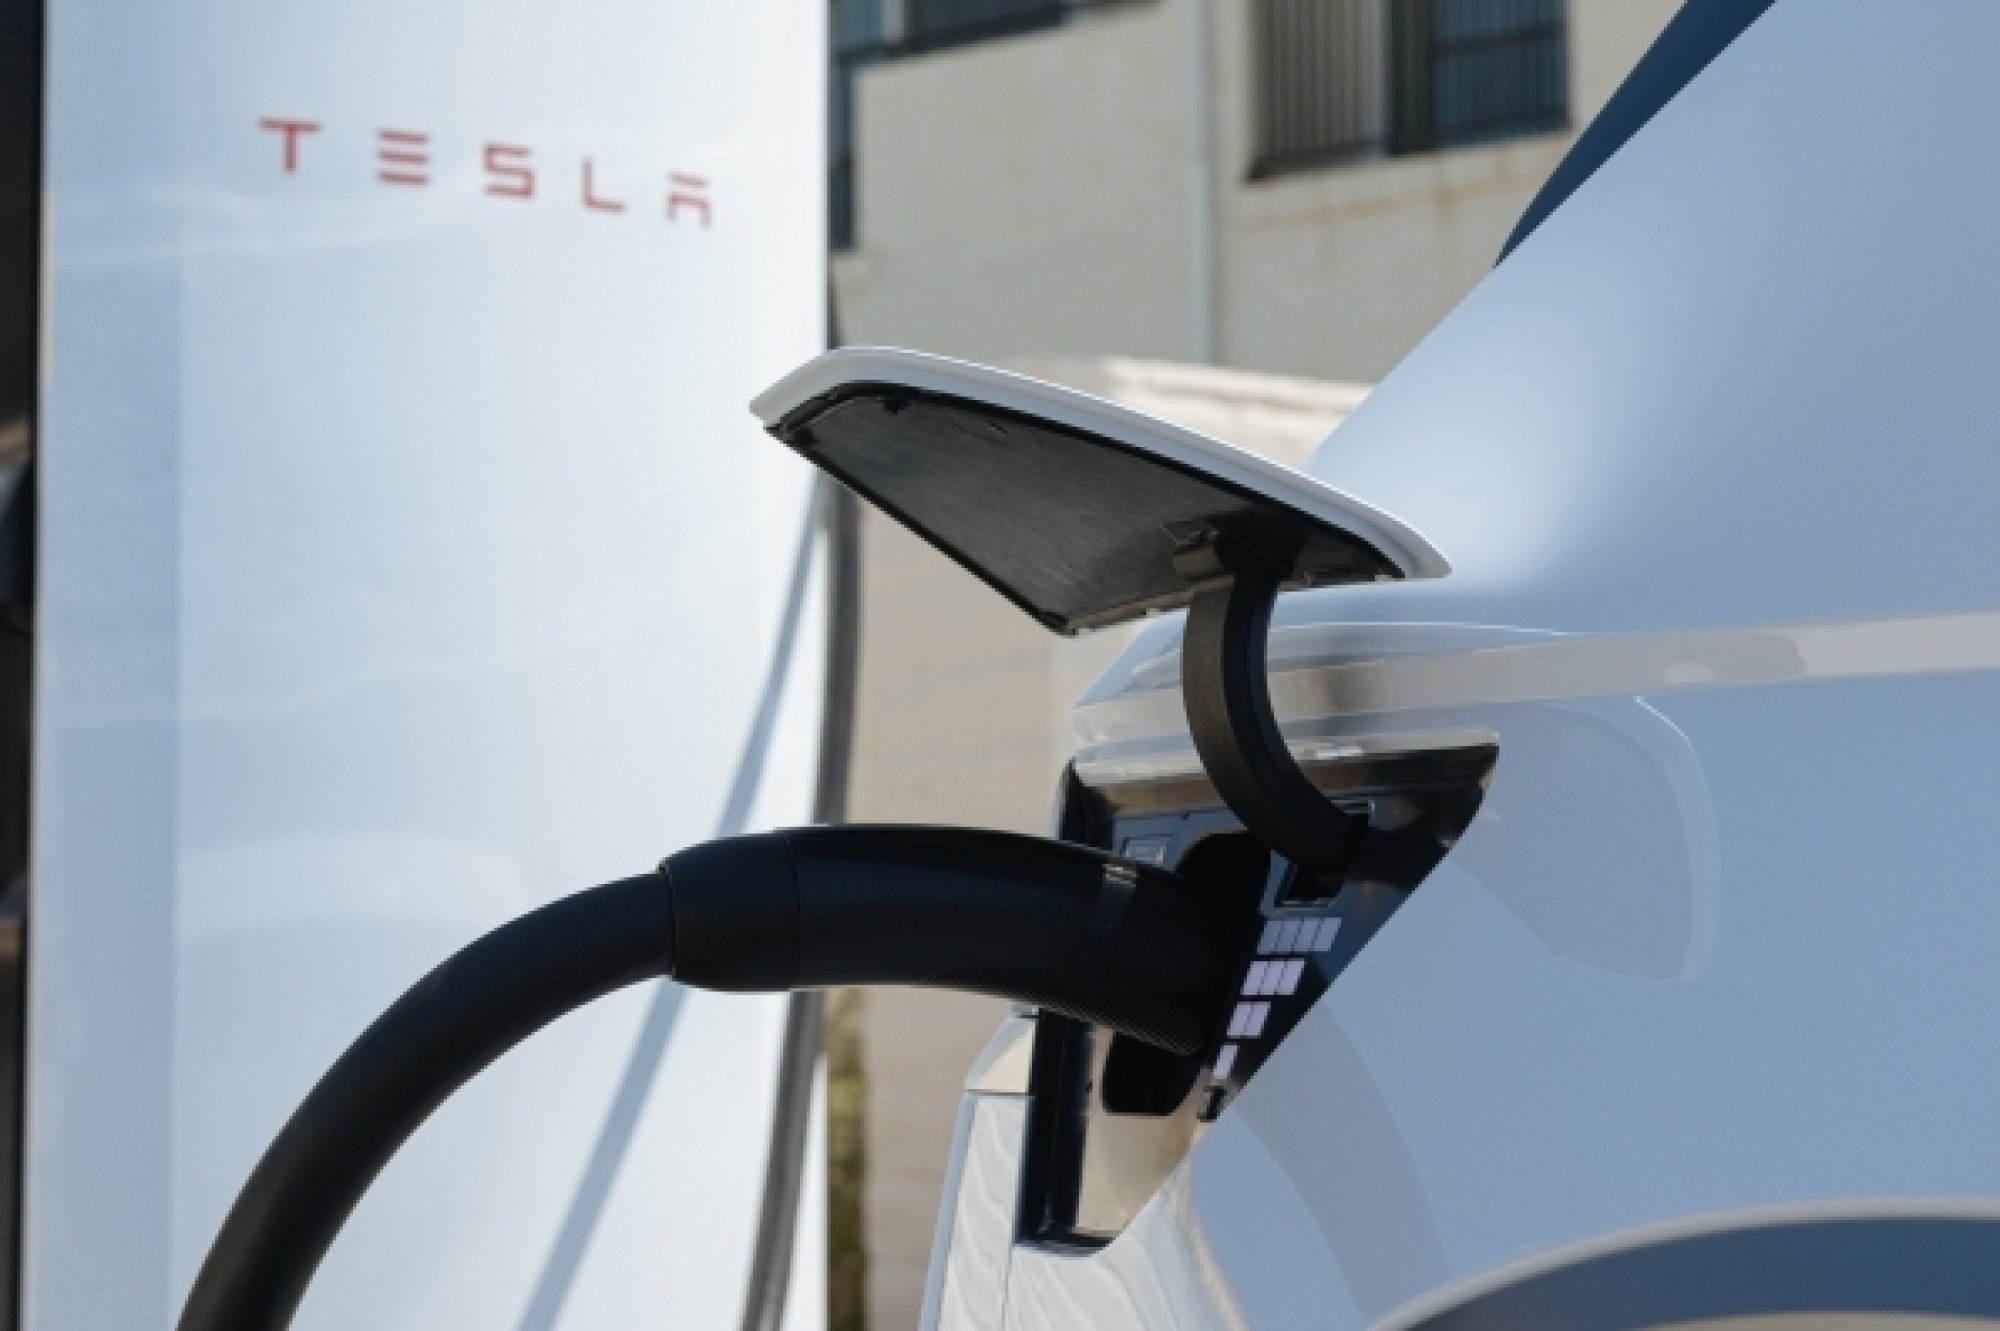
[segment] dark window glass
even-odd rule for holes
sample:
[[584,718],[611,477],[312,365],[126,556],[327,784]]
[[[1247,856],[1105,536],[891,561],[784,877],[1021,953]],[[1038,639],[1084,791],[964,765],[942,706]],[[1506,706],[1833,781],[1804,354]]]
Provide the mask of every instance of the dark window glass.
[[904,39],[911,50],[935,49],[1045,27],[1058,23],[1073,6],[1066,0],[906,0],[907,28]]
[[1568,124],[1568,70],[1565,0],[1257,0],[1255,46],[1257,92],[1258,174],[1368,157],[1429,151],[1561,129]]
[[854,245],[856,228],[855,165],[856,130],[855,79],[858,71],[886,55],[883,0],[831,0],[829,19],[830,68],[829,73],[829,238],[832,249],[845,250]]

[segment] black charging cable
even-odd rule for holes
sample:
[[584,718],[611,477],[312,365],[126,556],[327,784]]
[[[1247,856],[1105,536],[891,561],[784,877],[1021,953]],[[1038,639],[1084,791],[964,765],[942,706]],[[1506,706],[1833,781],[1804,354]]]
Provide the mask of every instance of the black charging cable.
[[672,856],[656,872],[591,888],[512,921],[461,950],[413,986],[352,1044],[293,1113],[240,1191],[193,1285],[178,1331],[283,1331],[350,1212],[401,1145],[451,1094],[529,1035],[591,1001],[641,980],[668,977],[702,988],[755,993],[852,984],[916,985],[981,992],[1089,1020],[1179,1054],[1195,1053],[1220,1023],[1252,922],[1177,875],[1082,847],[1011,834],[939,828],[857,826],[772,833],[712,841]]

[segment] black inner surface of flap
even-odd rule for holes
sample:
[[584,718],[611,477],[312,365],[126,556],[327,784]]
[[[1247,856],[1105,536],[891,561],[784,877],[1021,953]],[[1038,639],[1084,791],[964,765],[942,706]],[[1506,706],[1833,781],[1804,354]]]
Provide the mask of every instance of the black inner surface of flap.
[[1052,630],[1071,633],[1186,604],[1191,591],[1173,563],[1176,550],[1196,533],[1223,533],[1264,553],[1288,572],[1292,584],[1355,583],[1399,574],[1374,546],[1281,502],[1129,444],[976,402],[886,386],[857,386],[799,409],[776,432],[801,453],[973,572]]

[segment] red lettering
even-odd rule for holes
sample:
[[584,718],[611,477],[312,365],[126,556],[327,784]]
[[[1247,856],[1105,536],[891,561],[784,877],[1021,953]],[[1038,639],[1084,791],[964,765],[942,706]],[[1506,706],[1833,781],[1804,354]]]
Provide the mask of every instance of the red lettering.
[[672,187],[667,200],[666,215],[669,222],[673,222],[683,206],[699,211],[704,229],[711,225],[711,205],[707,196],[708,182],[705,178],[679,173],[669,173],[669,182]]
[[[377,131],[377,179],[388,185],[417,188],[432,185],[433,136],[429,131],[382,129]],[[487,141],[481,150],[486,196],[526,200],[536,198],[538,173],[533,162],[533,150],[527,145]],[[665,220],[676,225],[684,211],[694,216],[705,230],[712,226],[714,209],[709,178],[672,170],[667,173]],[[259,129],[279,136],[281,173],[289,175],[299,171],[305,136],[322,133],[322,121],[263,116],[256,121]],[[581,158],[580,196],[584,210],[617,215],[629,212],[629,201],[600,192],[595,158]]]
[[526,199],[534,197],[535,177],[529,162],[531,150],[524,146],[489,142],[484,149],[484,165],[489,178],[485,192],[492,196]]
[[594,162],[586,157],[583,162],[583,201],[586,209],[617,213],[625,212],[627,206],[624,202],[601,199],[595,194],[594,175]]
[[430,162],[429,149],[430,135],[426,132],[386,129],[379,132],[378,180],[395,185],[422,187],[429,183],[428,171]]
[[295,173],[298,164],[299,140],[303,134],[316,133],[321,129],[319,122],[273,118],[259,119],[260,128],[278,133],[281,137],[282,169],[285,174]]

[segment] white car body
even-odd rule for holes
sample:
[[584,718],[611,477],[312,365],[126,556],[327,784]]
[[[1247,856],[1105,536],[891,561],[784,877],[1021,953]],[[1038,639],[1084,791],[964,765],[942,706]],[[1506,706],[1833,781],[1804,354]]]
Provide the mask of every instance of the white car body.
[[[1085,1244],[1038,1241],[1024,1200],[1039,1074],[1030,1072],[1031,1020],[1014,1018],[970,1079],[932,1279],[928,1325],[953,1328],[1609,1327],[1796,1313],[2000,1317],[2000,963],[2000,905],[1990,851],[2000,730],[2000,464],[1990,383],[2000,356],[2000,192],[1987,165],[2000,122],[1991,73],[2000,9],[1977,0],[1777,0],[1545,219],[1322,448],[1309,472],[1434,543],[1450,574],[1288,594],[1272,637],[1271,695],[1295,755],[1310,766],[1492,746],[1483,798],[1463,835],[1117,1231]],[[1201,778],[1180,709],[1178,615],[1153,623],[1080,705],[1077,777],[1091,795]]]

